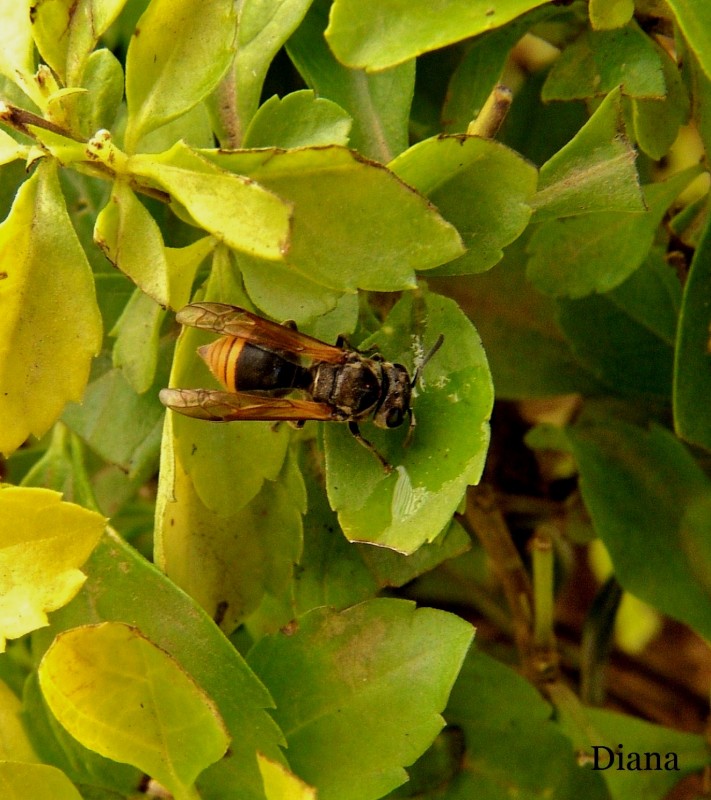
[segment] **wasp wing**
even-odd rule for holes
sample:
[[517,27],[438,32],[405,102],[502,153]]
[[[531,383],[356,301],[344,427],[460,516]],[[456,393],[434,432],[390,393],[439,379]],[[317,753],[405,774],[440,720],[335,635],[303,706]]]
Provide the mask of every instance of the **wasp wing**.
[[173,410],[187,416],[210,421],[235,421],[239,420],[264,421],[290,421],[311,420],[332,421],[341,419],[338,413],[328,405],[312,401],[287,398],[272,398],[244,393],[231,393],[202,389],[180,389],[169,388],[161,390],[159,396],[162,403]]
[[238,307],[220,303],[203,302],[187,305],[177,313],[176,319],[180,324],[211,331],[219,334],[247,340],[251,343],[275,350],[293,353],[310,359],[332,363],[342,363],[348,358],[348,352],[301,333],[294,329],[265,319]]

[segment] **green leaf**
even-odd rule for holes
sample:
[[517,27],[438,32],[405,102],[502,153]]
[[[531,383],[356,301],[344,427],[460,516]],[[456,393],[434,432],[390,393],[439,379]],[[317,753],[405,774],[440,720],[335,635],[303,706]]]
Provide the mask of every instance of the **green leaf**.
[[0,303],[4,310],[0,318],[0,417],[3,421],[0,433],[0,452],[9,453],[21,445],[30,434],[41,436],[53,424],[68,401],[81,399],[87,381],[91,358],[101,347],[101,319],[96,303],[91,270],[71,224],[60,189],[55,166],[44,162],[19,191],[9,215],[0,226]]
[[302,614],[321,606],[328,606],[339,610],[375,596],[379,588],[374,577],[366,566],[362,548],[350,543],[341,532],[336,515],[329,506],[323,484],[323,477],[316,469],[317,462],[312,451],[307,451],[302,461],[304,468],[304,477],[308,495],[307,510],[303,523],[303,553],[299,563],[294,589],[294,605],[296,614]]
[[375,599],[338,613],[322,607],[299,618],[295,631],[265,637],[251,650],[248,661],[272,692],[277,705],[275,716],[287,737],[290,766],[305,780],[318,788],[319,800],[375,800],[407,779],[403,767],[413,762],[427,747],[444,724],[440,715],[472,637],[472,628],[460,618],[434,609],[415,609],[414,603],[389,599]]
[[39,2],[32,7],[33,36],[38,49],[43,59],[59,77],[65,86],[75,86],[79,85],[87,58],[98,40],[116,18],[127,0],[59,0],[59,2]]
[[288,94],[282,100],[273,95],[261,106],[252,120],[245,136],[243,144],[244,148],[274,147],[287,148],[318,146],[333,144],[347,146],[352,122],[348,113],[335,103],[322,97],[317,97],[313,91],[303,90]]
[[282,260],[289,247],[292,209],[290,204],[252,180],[224,171],[199,155],[179,141],[169,151],[155,155],[139,155],[129,158],[128,167],[135,175],[148,179],[167,192],[182,205],[198,224],[234,249],[268,260]]
[[641,213],[624,213],[603,211],[544,222],[532,235],[528,245],[529,259],[527,270],[528,279],[541,291],[556,297],[567,296],[577,299],[593,292],[605,292],[617,286],[630,276],[646,258],[664,214],[675,198],[699,172],[693,167],[676,174],[663,183],[651,184],[645,187],[644,195],[649,210]]
[[229,104],[236,103],[234,124],[236,129],[220,133],[226,147],[228,143],[233,147],[244,146],[243,137],[256,112],[267,71],[276,54],[300,23],[310,4],[310,0],[246,0],[239,5],[236,50],[229,77],[221,91],[234,94],[236,88],[236,98],[229,97]]
[[157,464],[163,415],[164,410],[157,397],[158,389],[166,384],[167,354],[164,349],[163,357],[158,359],[160,368],[150,390],[140,395],[135,392],[119,369],[110,369],[90,384],[82,404],[68,406],[62,418],[68,427],[84,440],[91,449],[107,461],[123,468],[132,479],[143,475],[145,480]]
[[168,282],[170,307],[177,311],[189,302],[196,273],[199,267],[213,251],[217,243],[213,237],[204,237],[184,247],[165,247],[165,256],[168,273]]
[[422,0],[409,0],[406,14],[399,0],[386,0],[365,6],[357,0],[335,0],[326,37],[337,58],[345,64],[374,71],[386,68],[427,52],[501,26],[523,13],[544,4],[542,0],[510,0],[495,7],[485,0],[448,0],[445,7]]
[[212,126],[212,121],[206,100],[198,104],[184,114],[145,135],[141,141],[141,153],[161,153],[168,150],[180,141],[193,148],[214,147],[215,138]]
[[616,89],[609,94],[577,135],[541,167],[538,190],[531,202],[536,211],[535,223],[548,219],[601,211],[636,212],[645,211],[645,203],[634,164],[635,152],[625,137],[620,100],[620,92]]
[[624,27],[632,18],[634,14],[634,0],[590,0],[589,7],[589,13],[590,19],[593,29],[598,30],[604,30]]
[[87,471],[84,456],[84,448],[78,437],[71,433],[61,421],[53,426],[50,443],[44,453],[25,474],[21,482],[22,486],[52,489],[62,494],[65,500],[76,503],[92,510],[100,511]]
[[[258,494],[245,504],[238,493],[230,506],[230,495],[223,497],[218,515],[202,503],[191,478],[180,461],[170,451],[171,427],[168,423],[165,433],[156,521],[156,561],[171,579],[192,597],[214,618],[219,618],[220,627],[229,634],[259,607],[266,594],[282,598],[292,581],[294,564],[299,561],[302,544],[302,514],[305,510],[303,491],[287,481],[288,463],[276,481],[264,481]],[[233,480],[249,479],[246,474],[252,461],[243,457],[241,462],[247,468],[235,472],[235,462],[229,462]],[[211,454],[218,462],[224,458],[224,452],[218,451]]]
[[350,140],[351,146],[364,156],[386,164],[407,148],[408,142],[408,125],[415,80],[415,61],[409,61],[391,69],[369,74],[360,69],[351,69],[335,58],[324,37],[329,7],[327,0],[316,0],[300,26],[291,37],[287,45],[288,53],[307,85],[319,95],[336,103],[348,113],[353,121]]
[[[278,320],[294,320],[300,328],[306,323],[320,319],[334,311],[339,302],[347,302],[346,297],[355,303],[357,317],[357,294],[353,289],[346,293],[336,289],[332,290],[327,288],[288,266],[272,262],[267,267],[263,262],[251,259],[237,258],[238,264],[244,284],[244,288],[251,301],[268,316]],[[330,337],[333,342],[339,334],[351,332],[355,327],[354,323],[348,328],[339,330],[336,336]]]
[[45,654],[39,667],[40,686],[53,714],[70,733],[87,747],[113,760],[132,764],[157,780],[179,798],[198,797],[189,791],[199,774],[223,755],[229,742],[229,736],[213,702],[170,656],[146,638],[137,628],[115,621],[61,632]]
[[619,86],[626,97],[662,99],[666,93],[662,63],[658,49],[649,37],[633,22],[625,27],[612,30],[586,31],[573,43],[566,48],[554,64],[543,87],[542,96],[545,101],[583,99],[606,95]]
[[686,78],[690,92],[694,100],[693,116],[695,125],[707,151],[711,148],[711,78],[704,69],[694,51],[684,46],[683,40],[678,44],[682,48],[681,55],[686,66]]
[[138,395],[147,391],[154,381],[157,364],[160,328],[165,316],[163,309],[149,297],[137,289],[127,304],[121,317],[110,334],[117,338],[113,351],[113,366],[122,370],[124,376],[131,387]]
[[640,148],[653,159],[659,160],[666,154],[677,138],[680,126],[688,121],[690,114],[690,99],[681,78],[677,64],[663,48],[655,43],[662,66],[666,89],[666,96],[662,99],[632,99],[632,120],[635,137]]
[[536,189],[536,169],[517,154],[495,141],[462,135],[450,136],[443,135],[416,144],[391,163],[390,167],[399,178],[427,196],[437,207],[445,219],[454,225],[461,233],[467,252],[459,258],[437,270],[436,275],[465,274],[484,271],[499,261],[503,254],[502,248],[516,239],[525,228],[531,215],[530,201]]
[[[48,646],[58,631],[107,620],[120,621],[139,628],[155,645],[171,655],[216,704],[232,738],[229,758],[222,759],[203,773],[198,781],[203,798],[237,796],[242,800],[263,800],[262,782],[254,753],[259,751],[273,760],[283,761],[279,747],[282,738],[274,722],[265,710],[272,702],[267,692],[232,645],[207,615],[190,598],[116,535],[109,531],[86,564],[88,579],[84,589],[69,606],[54,614],[43,641],[36,633],[33,638],[38,652]],[[84,756],[69,750],[68,757],[75,770],[81,768]],[[97,783],[89,776],[83,775],[81,783]],[[106,770],[117,766],[109,761]]]
[[626,282],[604,295],[593,295],[577,300],[558,300],[559,323],[573,350],[590,372],[616,393],[656,395],[666,400],[671,395],[673,351],[679,295],[679,286],[675,276],[660,254],[655,252]]
[[116,118],[123,98],[124,78],[122,65],[113,53],[105,48],[91,53],[87,58],[83,73],[82,84],[88,91],[76,95],[76,116],[81,125],[81,132],[88,138],[94,135],[98,130],[111,128]]
[[358,288],[377,291],[393,291],[415,287],[414,271],[430,269],[462,254],[462,244],[456,229],[442,218],[428,201],[386,169],[343,148],[331,147],[284,151],[266,151],[205,154],[222,167],[247,175],[292,204],[294,209],[292,243],[285,260],[287,265],[311,280],[340,292]]
[[[403,447],[406,431],[380,430],[371,425],[364,429],[364,435],[395,469],[388,475],[374,456],[353,439],[346,427],[333,424],[324,427],[328,492],[331,505],[337,512],[343,530],[349,540],[369,542],[405,553],[412,553],[425,543],[433,541],[448,523],[459,504],[467,486],[479,481],[489,439],[489,419],[493,393],[487,362],[478,336],[472,326],[452,300],[425,292],[417,305],[411,296],[404,297],[394,308],[378,333],[362,345],[377,345],[384,357],[406,365],[412,361],[412,334],[423,337],[421,348],[425,353],[439,334],[444,334],[444,344],[427,365],[424,376],[424,391],[420,388],[413,404],[417,424],[411,443]],[[426,321],[423,332],[413,323],[413,318]]]
[[612,419],[604,419],[600,425],[574,427],[569,433],[579,467],[582,495],[596,531],[610,552],[617,578],[624,588],[664,613],[689,625],[703,636],[711,634],[711,596],[699,584],[695,568],[684,547],[686,536],[684,529],[686,512],[690,505],[710,496],[711,484],[686,448],[666,430],[655,426],[648,432]]
[[414,554],[405,555],[386,548],[364,545],[357,545],[361,557],[376,580],[379,588],[392,587],[401,587],[444,562],[456,557],[470,549],[471,541],[467,533],[455,519],[433,542],[422,545]]
[[691,49],[698,60],[707,77],[711,78],[711,7],[703,0],[668,0],[668,4],[674,13],[678,24]]
[[676,431],[682,438],[711,450],[711,415],[706,401],[711,390],[711,358],[709,318],[709,305],[711,301],[711,221],[707,221],[701,240],[692,261],[691,269],[684,287],[683,301],[680,316],[674,368],[674,423]]
[[707,196],[701,196],[686,205],[669,220],[669,231],[685,245],[693,250],[697,249],[706,224],[708,215]]
[[106,522],[101,515],[70,503],[63,503],[58,493],[44,489],[6,487],[0,490],[0,579],[0,652],[4,652],[7,637],[13,639],[48,624],[47,612],[58,609],[74,597],[87,577],[79,569],[96,545]]
[[307,785],[283,766],[266,758],[260,754],[257,754],[259,767],[264,783],[266,800],[316,800],[317,796],[314,788]]
[[34,800],[82,800],[81,795],[66,776],[59,770],[52,766],[41,764],[28,764],[9,760],[0,762],[0,791],[4,800],[19,800],[30,797]]
[[583,797],[587,800],[607,800],[600,775],[581,770],[570,741],[551,719],[552,709],[531,684],[511,669],[480,652],[470,651],[453,689],[445,715],[448,724],[462,731],[467,751],[458,759],[458,772],[449,785],[452,800],[464,800],[475,797],[479,800],[500,800],[504,797],[519,797],[534,800],[568,800],[573,797]]
[[141,17],[129,44],[126,60],[126,95],[128,111],[125,145],[129,153],[135,152],[140,140],[144,135],[186,112],[203,100],[217,85],[230,64],[233,54],[236,23],[234,3],[229,0],[187,0],[178,6],[171,0],[152,0]]

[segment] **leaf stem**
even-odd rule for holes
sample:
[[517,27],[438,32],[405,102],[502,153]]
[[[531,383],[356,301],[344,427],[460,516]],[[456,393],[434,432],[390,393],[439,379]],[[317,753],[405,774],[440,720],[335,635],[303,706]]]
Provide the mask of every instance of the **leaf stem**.
[[508,87],[498,84],[491,92],[479,114],[469,125],[466,134],[487,139],[494,139],[506,117],[512,101],[512,92]]
[[86,143],[86,139],[78,138],[63,128],[30,111],[22,109],[7,103],[0,101],[0,121],[32,139],[36,139],[29,128],[31,126],[42,128],[51,132],[81,143]]

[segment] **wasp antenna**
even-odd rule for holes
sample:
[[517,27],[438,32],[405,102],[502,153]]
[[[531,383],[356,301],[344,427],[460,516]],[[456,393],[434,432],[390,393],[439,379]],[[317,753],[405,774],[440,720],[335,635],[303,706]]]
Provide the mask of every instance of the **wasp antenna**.
[[444,341],[444,335],[440,334],[432,347],[419,364],[416,369],[410,385],[413,389],[416,385],[425,366],[438,351],[441,347]]

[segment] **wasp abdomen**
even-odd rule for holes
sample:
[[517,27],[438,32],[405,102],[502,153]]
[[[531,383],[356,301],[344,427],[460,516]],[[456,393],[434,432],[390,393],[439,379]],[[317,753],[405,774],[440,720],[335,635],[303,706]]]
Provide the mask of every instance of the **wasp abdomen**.
[[287,394],[295,389],[305,389],[310,386],[311,378],[309,371],[299,364],[286,358],[281,352],[262,348],[243,339],[231,337],[222,337],[211,344],[198,350],[216,379],[230,392],[268,392],[275,396],[280,393]]

